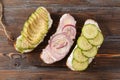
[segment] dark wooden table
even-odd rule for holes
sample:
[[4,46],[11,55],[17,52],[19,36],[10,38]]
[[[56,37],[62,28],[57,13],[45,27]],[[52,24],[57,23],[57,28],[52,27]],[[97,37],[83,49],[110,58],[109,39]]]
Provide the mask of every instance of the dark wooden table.
[[[0,0],[4,8],[3,9],[3,17],[2,21],[5,25],[7,30],[11,32],[11,34],[15,40],[17,36],[19,36],[22,28],[25,21],[36,8],[40,6],[43,6],[47,8],[51,14],[52,18],[54,22],[52,27],[49,32],[44,42],[39,45],[35,50],[30,53],[26,54],[19,54],[19,53],[15,51],[14,46],[13,47],[14,42],[7,40],[7,39],[2,31],[0,31],[0,80],[120,80],[120,0]],[[40,59],[39,56],[41,52],[41,51],[47,44],[47,42],[49,38],[55,31],[57,27],[60,18],[63,13],[69,13],[74,16],[77,21],[77,35],[76,39],[77,39],[81,31],[82,25],[83,25],[85,20],[89,18],[95,19],[99,24],[100,27],[103,32],[105,39],[105,40],[102,46],[99,50],[98,54],[92,63],[88,68],[88,69],[82,72],[74,72],[68,69],[65,64],[67,57],[65,58],[61,61],[51,65],[44,64]],[[74,44],[72,48],[76,45]],[[72,49],[71,49],[69,53],[70,53]],[[1,10],[0,13],[1,15]]]

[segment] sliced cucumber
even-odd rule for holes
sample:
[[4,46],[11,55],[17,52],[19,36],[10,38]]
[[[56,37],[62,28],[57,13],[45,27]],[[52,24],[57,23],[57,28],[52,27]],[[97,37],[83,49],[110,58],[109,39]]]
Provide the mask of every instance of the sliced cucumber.
[[74,51],[73,54],[73,58],[79,62],[84,62],[88,60],[88,58],[83,55],[81,49],[77,47]]
[[95,45],[92,49],[85,51],[83,49],[82,53],[87,57],[93,57],[97,54],[97,50],[98,50],[96,46]]
[[82,34],[88,39],[91,39],[96,37],[98,33],[98,28],[93,24],[88,24],[84,25],[84,26],[82,30]]
[[76,70],[74,71],[81,71],[85,70],[88,66],[88,61],[82,62],[77,62],[77,61],[73,59],[72,63],[72,67]]
[[[81,35],[78,39],[77,41],[77,45],[74,50],[69,57],[67,62],[67,66],[72,70],[78,71],[82,71],[85,70],[95,57],[99,48],[103,42],[104,39],[100,29],[99,28],[98,23],[93,20],[87,20],[85,23],[84,27],[83,27]],[[87,56],[87,60],[86,58]],[[71,61],[71,65],[70,63]]]
[[77,42],[78,47],[82,49],[83,50],[88,50],[92,48],[92,46],[85,37],[81,35],[78,39]]
[[100,31],[97,36],[93,39],[88,40],[92,45],[99,46],[102,44],[104,39],[102,33]]

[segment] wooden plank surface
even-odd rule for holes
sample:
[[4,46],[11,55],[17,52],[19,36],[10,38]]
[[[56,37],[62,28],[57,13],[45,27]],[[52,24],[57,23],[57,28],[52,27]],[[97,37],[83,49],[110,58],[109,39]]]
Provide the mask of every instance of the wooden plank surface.
[[[38,46],[35,50],[30,53],[22,55],[15,51],[14,46],[13,47],[14,42],[8,41],[3,32],[1,30],[0,33],[0,80],[51,80],[66,80],[71,79],[80,80],[78,79],[87,80],[119,80],[120,78],[119,73],[120,75],[120,22],[120,0],[11,0],[1,0],[2,3],[4,8],[3,17],[2,22],[6,25],[6,29],[11,32],[15,40],[17,36],[19,36],[20,32],[25,21],[29,16],[37,7],[42,6],[46,7],[49,11],[51,14],[52,18],[54,22],[52,27],[49,31],[48,35],[46,36],[45,41]],[[98,54],[102,55],[101,56],[97,56],[87,70],[83,72],[75,72],[71,71],[67,68],[65,64],[67,57],[67,55],[63,60],[51,65],[48,65],[42,62],[39,57],[41,51],[47,44],[47,42],[49,38],[55,31],[59,22],[59,20],[62,14],[64,14],[65,13],[69,13],[73,16],[74,16],[77,21],[77,35],[76,40],[81,32],[82,24],[83,26],[85,20],[89,18],[95,19],[99,24],[100,27],[103,32],[105,39],[105,40],[102,46],[99,50]],[[75,44],[74,44],[69,53],[70,55],[70,53],[75,45]],[[1,10],[0,13],[1,15]]]

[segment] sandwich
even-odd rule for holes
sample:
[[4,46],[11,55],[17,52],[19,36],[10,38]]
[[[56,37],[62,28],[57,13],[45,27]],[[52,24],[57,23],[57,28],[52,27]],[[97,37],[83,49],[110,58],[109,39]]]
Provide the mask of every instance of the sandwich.
[[17,39],[14,45],[16,50],[21,53],[25,53],[30,52],[36,48],[43,40],[51,26],[53,21],[52,20],[50,14],[47,10],[47,9],[43,7],[39,7],[38,9],[37,7],[37,10],[31,14],[31,15],[28,19],[24,24],[23,28],[21,32],[21,35],[17,37]]
[[80,36],[77,41],[77,43],[75,47],[68,58],[66,64],[68,67],[69,68],[74,71],[82,71],[86,69],[95,57],[98,51],[98,50],[102,44],[104,39],[102,32],[100,29],[100,28],[97,23],[97,22],[91,19],[87,19],[89,20],[86,20],[82,29],[82,32]]
[[74,41],[73,40],[75,39],[76,35],[76,22],[74,18],[69,14],[67,13],[68,14],[64,14],[60,19],[60,21],[57,29],[55,33],[51,36],[49,42],[48,40],[48,45],[44,48],[46,49],[43,49],[41,54],[40,57],[45,63],[50,64],[54,63],[63,59],[68,53],[70,49],[73,44]]

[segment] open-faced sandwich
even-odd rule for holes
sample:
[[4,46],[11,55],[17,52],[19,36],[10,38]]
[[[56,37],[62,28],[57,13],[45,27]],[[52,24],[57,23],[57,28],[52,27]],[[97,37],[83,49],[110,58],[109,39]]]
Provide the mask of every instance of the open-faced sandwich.
[[92,61],[96,55],[98,50],[103,42],[104,39],[101,31],[96,21],[92,20],[93,19],[89,19],[87,20],[86,20],[84,25],[82,29],[82,33],[81,34],[77,41],[77,43],[75,47],[70,55],[67,60],[66,65],[72,70],[76,71],[80,71],[85,70]]
[[24,23],[23,30],[22,29],[21,34],[17,39],[14,46],[15,46],[15,49],[19,52],[23,53],[32,51],[33,49],[39,45],[39,43],[41,43],[46,35],[48,31],[51,26],[53,21],[52,20],[49,13],[46,9],[47,8],[41,7],[40,7],[33,13],[32,13],[28,20]]
[[56,32],[51,37],[48,44],[44,50],[43,48],[42,54],[40,56],[43,61],[48,64],[51,64],[57,61],[59,61],[65,57],[68,53],[70,49],[74,42],[73,40],[75,39],[76,33],[76,22],[74,18],[69,14],[64,14],[61,18]]

